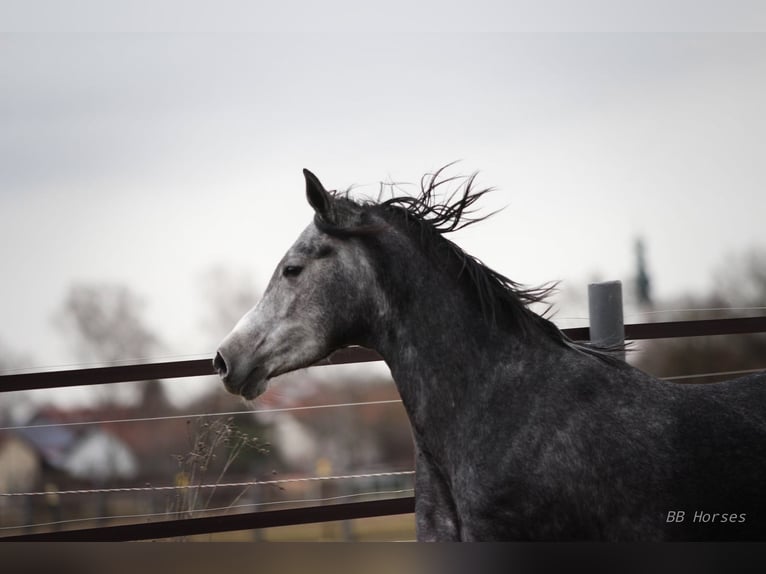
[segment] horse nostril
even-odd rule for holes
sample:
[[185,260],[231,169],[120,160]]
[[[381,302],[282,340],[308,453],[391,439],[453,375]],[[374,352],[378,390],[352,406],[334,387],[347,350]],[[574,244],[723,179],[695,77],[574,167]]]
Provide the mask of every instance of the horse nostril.
[[213,365],[220,378],[225,379],[228,373],[228,367],[225,360],[219,352],[217,352],[213,362]]

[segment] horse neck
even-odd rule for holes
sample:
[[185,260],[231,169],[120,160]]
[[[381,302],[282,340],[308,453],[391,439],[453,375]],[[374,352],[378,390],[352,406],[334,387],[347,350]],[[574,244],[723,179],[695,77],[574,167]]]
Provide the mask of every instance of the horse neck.
[[439,265],[425,259],[421,253],[413,253],[408,256],[389,257],[382,269],[381,282],[385,287],[388,309],[372,345],[384,358],[391,371],[416,432],[419,427],[432,426],[435,419],[445,420],[477,391],[479,386],[491,385],[503,376],[502,367],[510,363],[521,364],[528,345],[534,345],[537,349],[550,346],[539,333],[522,337],[507,321],[494,322],[484,317],[481,310],[460,285],[441,270]]

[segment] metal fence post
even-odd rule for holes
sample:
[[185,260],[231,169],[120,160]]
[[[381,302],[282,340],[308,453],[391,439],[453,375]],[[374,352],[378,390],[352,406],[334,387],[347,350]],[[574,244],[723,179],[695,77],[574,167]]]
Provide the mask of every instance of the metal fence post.
[[[590,332],[590,341],[595,345],[606,347],[618,346],[624,344],[625,334],[622,300],[622,286],[619,280],[588,284],[588,291]],[[625,361],[624,352],[619,355]]]

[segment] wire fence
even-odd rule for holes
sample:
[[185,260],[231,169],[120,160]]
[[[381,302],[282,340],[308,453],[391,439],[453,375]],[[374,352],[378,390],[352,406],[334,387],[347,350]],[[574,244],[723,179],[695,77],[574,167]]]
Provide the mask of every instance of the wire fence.
[[97,425],[131,423],[140,423],[173,420],[190,420],[221,416],[234,416],[300,412],[339,408],[374,406],[393,404],[401,404],[401,399],[389,399],[385,400],[351,402],[274,408],[217,412],[159,416],[82,421],[60,422],[26,425],[20,425],[0,427],[0,431],[11,431],[60,427],[73,427],[91,425]]
[[298,478],[277,479],[264,481],[246,481],[230,483],[195,484],[181,485],[129,487],[85,489],[67,490],[57,490],[29,492],[0,493],[0,497],[51,496],[85,494],[100,494],[134,492],[153,492],[204,489],[214,489],[232,487],[270,486],[299,483],[317,482],[400,476],[409,476],[414,475],[415,470],[396,471],[328,476],[302,477]]
[[[160,520],[163,529],[154,528],[153,523],[116,526],[106,528],[24,534],[2,537],[3,540],[39,539],[54,540],[130,540],[185,535],[330,520],[347,520],[353,518],[412,512],[414,500],[408,497],[373,501],[331,504],[335,509],[328,513],[327,506],[238,514],[236,520],[226,521],[220,516],[188,518],[183,521]],[[113,365],[85,369],[0,375],[0,393],[33,389],[195,376],[213,374],[209,358],[188,360],[132,365]],[[412,477],[414,470],[379,472],[210,484],[35,491],[11,493],[0,492],[0,499],[81,494],[89,495],[128,492],[176,491],[191,488],[212,488],[275,486],[287,484],[354,480],[389,477]],[[625,325],[626,339],[652,339],[766,332],[766,317],[736,318],[662,322]],[[51,423],[0,427],[0,431],[6,431],[108,424],[147,423],[169,420],[187,420],[215,416],[234,416],[379,406],[401,403],[401,399],[391,399],[221,412]],[[257,508],[277,505],[315,503],[325,505],[330,502],[377,495],[375,491],[333,496],[304,498],[282,501],[259,502],[209,509],[194,509],[193,513],[227,512],[248,507]],[[379,355],[367,349],[351,348],[336,353],[320,364],[340,364],[380,360]],[[761,368],[671,376],[664,379],[674,381],[709,377],[736,376],[759,372]],[[62,520],[18,526],[1,526],[2,531],[39,528],[79,523],[107,518],[100,516],[92,518]],[[562,329],[572,339],[585,341],[588,337],[588,327]],[[167,517],[167,513],[143,513],[112,516],[108,519]],[[413,489],[397,489],[377,492],[394,495],[409,493]],[[766,310],[765,306],[726,310],[748,311]]]

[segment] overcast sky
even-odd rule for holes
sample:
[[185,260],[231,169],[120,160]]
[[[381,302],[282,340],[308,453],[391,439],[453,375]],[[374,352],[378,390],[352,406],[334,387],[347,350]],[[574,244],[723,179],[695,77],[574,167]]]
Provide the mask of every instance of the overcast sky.
[[417,181],[423,173],[460,158],[452,173],[480,172],[479,183],[497,188],[484,204],[488,211],[508,205],[500,215],[452,237],[468,251],[519,282],[532,284],[557,279],[581,291],[591,278],[630,280],[634,272],[633,241],[643,236],[656,295],[659,301],[710,289],[712,273],[732,255],[755,246],[766,248],[766,107],[766,36],[739,34],[520,34],[348,32],[341,34],[2,34],[0,43],[0,347],[29,356],[27,367],[74,362],[52,320],[72,283],[122,282],[144,299],[146,321],[167,344],[165,354],[208,355],[215,345],[202,323],[211,309],[200,283],[215,265],[237,274],[251,273],[262,289],[278,260],[310,219],[301,168],[311,168],[330,189],[357,185],[356,193],[376,195],[380,180]]

